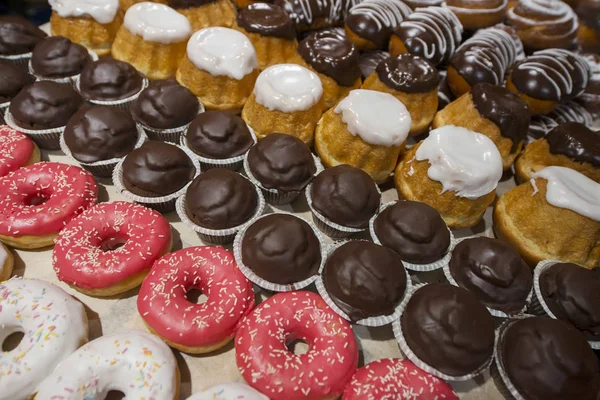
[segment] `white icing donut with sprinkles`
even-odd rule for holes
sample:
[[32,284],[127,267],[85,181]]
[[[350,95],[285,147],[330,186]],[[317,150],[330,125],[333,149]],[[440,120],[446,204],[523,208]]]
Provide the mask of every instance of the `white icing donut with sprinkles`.
[[242,383],[230,382],[231,383],[218,384],[203,390],[202,391],[191,396],[186,400],[269,400],[268,398],[249,386]]
[[[58,287],[47,282],[37,280],[13,279],[0,284],[0,343],[3,343],[12,333],[23,332],[23,338],[13,350],[0,353],[0,400],[23,400],[31,398],[37,391],[44,378],[81,345],[87,341],[88,328],[85,310],[82,304]],[[39,399],[47,399],[51,397],[38,396]]]

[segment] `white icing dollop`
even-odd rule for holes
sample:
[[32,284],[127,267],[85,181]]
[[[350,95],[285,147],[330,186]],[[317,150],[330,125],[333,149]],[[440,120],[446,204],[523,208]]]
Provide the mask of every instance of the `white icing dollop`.
[[187,44],[187,55],[190,60],[197,68],[205,71],[214,76],[227,76],[239,80],[257,68],[258,62],[254,47],[248,38],[242,33],[232,29],[220,27],[211,27],[195,32]]
[[183,41],[189,38],[193,31],[191,24],[186,17],[167,5],[150,2],[143,2],[134,5],[127,10],[124,19],[124,26],[132,33],[141,37],[146,41],[166,44]]
[[340,101],[334,110],[336,114],[341,114],[343,122],[347,124],[348,131],[353,135],[359,135],[363,141],[371,144],[389,147],[394,146],[400,146],[407,138],[412,122],[410,114],[402,102],[390,94],[371,90],[358,89],[351,91],[347,97]]
[[186,400],[267,400],[269,398],[247,385],[235,382],[220,384],[213,386],[191,396]]
[[53,10],[62,18],[77,17],[90,17],[101,24],[108,24],[113,21],[119,9],[119,0],[49,0],[49,4]]
[[323,89],[322,84],[318,76],[314,73],[306,68],[296,64],[277,64],[266,69],[258,76],[253,93],[255,94],[257,102],[270,110],[276,110],[287,113],[306,110],[318,103],[323,94]]
[[556,207],[568,209],[593,220],[600,221],[600,184],[577,171],[565,167],[551,166],[532,174],[531,184],[534,184],[536,178],[542,178],[547,180],[546,197],[546,201],[550,204]]
[[428,160],[430,166],[428,170],[429,178],[442,184],[443,188],[442,193],[449,191],[456,191],[456,196],[471,199],[475,199],[485,195],[496,189],[503,172],[502,158],[494,142],[484,135],[465,128],[448,125],[431,131],[429,137],[422,141],[416,152],[416,160]]

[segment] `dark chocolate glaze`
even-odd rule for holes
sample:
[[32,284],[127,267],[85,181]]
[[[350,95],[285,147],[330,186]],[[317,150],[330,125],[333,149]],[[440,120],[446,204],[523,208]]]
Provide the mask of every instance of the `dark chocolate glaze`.
[[127,155],[123,163],[123,183],[126,189],[137,195],[147,197],[161,197],[177,192],[193,179],[196,171],[192,162],[185,152],[176,146],[168,143],[156,141],[147,141],[139,148],[134,150]]
[[131,107],[131,113],[134,119],[141,124],[151,128],[168,129],[180,127],[189,123],[198,114],[199,106],[199,100],[190,90],[182,86],[174,79],[168,79],[166,80],[156,80],[151,82],[147,88],[142,91]]
[[16,96],[22,88],[34,82],[36,78],[31,75],[23,68],[19,66],[11,64],[0,64],[0,104],[7,102]]
[[181,9],[204,6],[203,5],[215,2],[217,0],[167,0],[167,4],[171,7],[177,9]]
[[131,96],[137,93],[142,89],[143,83],[143,77],[131,64],[110,58],[100,58],[98,61],[87,64],[83,70],[80,77],[80,92],[86,99],[91,100],[111,101],[123,99]]
[[31,52],[35,46],[40,40],[44,39],[47,35],[35,25],[29,21],[23,18],[15,16],[0,16],[0,55],[17,55]]
[[331,30],[313,32],[299,43],[298,52],[307,63],[317,71],[332,78],[339,84],[343,86],[352,86],[360,78],[361,74],[359,63],[359,52],[353,43],[344,36]]
[[329,220],[342,226],[356,228],[366,228],[370,219],[378,210],[381,197],[373,180],[367,173],[359,169],[344,164],[325,170],[316,176],[311,187],[311,194],[313,208]]
[[254,177],[264,188],[275,189],[282,192],[290,192],[303,190],[312,179],[316,171],[315,161],[309,148],[299,139],[289,135],[275,133],[266,136],[250,149],[248,156],[248,163],[250,171]]
[[471,91],[471,95],[476,108],[482,116],[496,124],[500,130],[501,136],[511,139],[512,143],[512,151],[515,152],[520,142],[522,142],[527,134],[531,118],[531,114],[527,104],[516,94],[501,86],[496,86],[485,83],[481,83],[472,87]]
[[522,397],[528,400],[596,400],[600,391],[600,377],[598,373],[598,361],[583,335],[564,322],[545,317],[531,317],[512,322],[503,333],[498,345],[502,366],[511,382]]
[[398,254],[388,248],[365,241],[349,241],[338,248],[328,257],[323,274],[323,282],[327,292],[337,306],[354,321],[376,316],[393,314],[403,297],[406,290],[407,276],[401,260]]
[[397,252],[404,261],[417,264],[427,264],[441,259],[446,253],[450,244],[450,232],[437,210],[424,203],[412,201],[399,201],[395,204],[387,207],[376,218],[374,222],[374,230],[381,244]]
[[78,93],[73,90],[71,86],[50,81],[38,81],[24,87],[12,100],[9,107],[10,112],[18,125],[26,129],[48,129],[60,127],[66,125],[68,121],[85,102]]
[[69,121],[63,134],[65,142],[73,157],[82,163],[89,163],[123,157],[133,150],[138,138],[138,134],[135,123],[129,113],[116,107],[104,106],[98,106],[85,107],[78,111]]
[[254,3],[245,8],[239,10],[237,17],[237,22],[239,26],[248,32],[257,33],[261,35],[280,38],[290,40],[294,40],[296,37],[294,22],[280,5],[265,3]]
[[255,212],[258,204],[258,197],[254,185],[247,179],[235,172],[220,168],[214,168],[202,173],[192,181],[186,192],[186,207],[189,218],[199,226],[210,229],[226,229],[238,226],[249,220]]
[[319,241],[311,227],[303,219],[287,214],[272,214],[258,220],[248,227],[243,237],[241,245],[242,260],[245,265],[261,278],[273,283],[285,285],[300,282],[314,275],[318,272],[321,261],[321,253]]
[[401,326],[407,345],[421,361],[443,373],[452,376],[463,376],[474,372],[487,363],[493,354],[494,338],[494,322],[493,318],[484,306],[473,294],[466,290],[449,284],[433,283],[416,290],[409,301],[401,318]]
[[583,124],[575,122],[568,122],[559,125],[550,131],[545,138],[548,142],[550,147],[550,151],[554,154],[561,154],[580,162],[587,162],[600,167],[600,132],[591,130]]
[[395,90],[408,93],[423,93],[432,91],[437,89],[440,79],[440,75],[433,65],[423,58],[406,53],[391,57],[379,63],[376,69],[379,79],[388,87]]
[[464,288],[475,294],[480,301],[489,308],[502,311],[510,315],[518,314],[525,306],[533,285],[533,279],[531,270],[512,246],[503,241],[485,237],[478,237],[461,241],[453,250],[449,266],[451,274],[460,287]]
[[599,118],[600,116],[600,55],[588,53],[582,55],[588,64],[591,70],[591,75],[590,80],[583,94],[575,100],[587,109],[594,117]]
[[92,60],[87,49],[84,46],[77,44],[66,38],[61,36],[53,36],[45,39],[38,43],[32,52],[31,65],[34,73],[40,76],[45,77],[57,78],[77,75],[82,71],[86,64]]
[[576,12],[580,22],[593,29],[600,32],[600,1],[596,0],[581,0],[576,3],[574,8],[575,12]]
[[186,135],[187,144],[192,151],[201,156],[216,159],[226,159],[244,154],[254,143],[250,132],[245,122],[238,116],[230,112],[224,111],[207,111],[197,115],[189,126]]
[[295,22],[296,30],[300,32],[315,28],[315,26],[322,27],[337,26],[343,23],[349,9],[357,0],[321,1],[323,0],[269,0],[264,2],[274,3],[283,7],[293,21]]

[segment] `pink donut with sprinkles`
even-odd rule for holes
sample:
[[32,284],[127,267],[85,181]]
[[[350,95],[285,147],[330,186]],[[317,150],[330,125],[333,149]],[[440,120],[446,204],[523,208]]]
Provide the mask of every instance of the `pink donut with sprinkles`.
[[[273,400],[310,400],[333,399],[340,396],[356,370],[358,361],[357,344],[350,324],[332,311],[319,295],[310,292],[298,291],[276,294],[261,304],[244,320],[236,337],[235,347],[237,365],[243,377],[247,383]],[[301,340],[307,343],[309,348],[305,354],[297,355],[288,349],[287,344],[295,340]]]
[[96,203],[98,188],[93,176],[82,168],[65,164],[53,162],[43,162],[21,168],[0,179],[0,240],[10,246],[23,249],[34,249],[52,245],[59,231],[73,218]]
[[26,165],[30,165],[40,161],[40,152],[38,147],[34,144],[32,140],[22,133],[17,131],[6,125],[0,125],[0,177],[4,176],[11,172],[20,168]]
[[93,296],[111,296],[124,292],[140,285],[155,261],[171,250],[171,231],[169,222],[158,212],[137,204],[126,202],[112,202],[98,204],[71,220],[59,233],[53,252],[53,267],[59,279],[86,294]]
[[[218,349],[230,342],[238,330],[240,322],[254,308],[255,300],[252,284],[239,269],[232,253],[221,247],[209,246],[200,246],[187,248],[171,253],[156,261],[141,287],[138,297],[137,304],[139,313],[150,330],[159,336],[172,347],[187,353],[207,353]],[[207,300],[201,304],[190,301],[187,296],[194,289],[207,296]]]
[[350,383],[345,389],[342,400],[399,400],[403,399],[418,400],[432,400],[436,399],[453,400],[459,399],[451,386],[442,380],[418,368],[411,361],[391,358],[372,362],[361,368],[355,373]]

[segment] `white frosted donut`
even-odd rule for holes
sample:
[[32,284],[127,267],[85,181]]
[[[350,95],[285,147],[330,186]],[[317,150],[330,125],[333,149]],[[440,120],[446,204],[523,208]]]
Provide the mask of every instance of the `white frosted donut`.
[[249,386],[242,383],[230,382],[231,383],[218,384],[203,390],[202,391],[191,396],[186,400],[268,400],[268,398],[259,392]]
[[192,63],[199,69],[207,72],[214,76],[224,75],[239,80],[257,68],[258,62],[254,46],[246,36],[240,32],[232,29],[220,27],[211,27],[196,32],[190,39],[187,45],[187,56]]
[[119,9],[119,0],[49,0],[49,3],[53,11],[55,11],[59,16],[64,18],[75,17],[91,17],[99,23],[102,24],[108,24],[113,21]]
[[124,331],[120,333],[101,337],[90,342],[80,348],[60,364],[58,368],[44,380],[39,389],[37,399],[86,400],[104,400],[109,391],[122,391],[126,399],[174,400],[177,394],[179,383],[175,357],[168,346],[155,335],[139,331]]
[[193,31],[191,24],[186,17],[167,5],[150,2],[143,2],[134,5],[127,10],[124,19],[124,27],[132,33],[142,37],[145,41],[161,43],[165,44],[184,41],[189,38]]
[[0,345],[11,334],[21,332],[25,335],[16,348],[8,352],[0,352],[0,400],[23,400],[28,399],[37,392],[40,384],[56,366],[70,355],[83,343],[87,342],[87,319],[83,305],[57,286],[39,280],[13,279],[0,284]]
[[253,92],[256,97],[257,102],[270,110],[276,110],[287,113],[306,110],[318,103],[323,94],[323,89],[322,84],[318,76],[313,72],[306,68],[296,64],[279,64],[270,67],[261,72],[257,79]]

